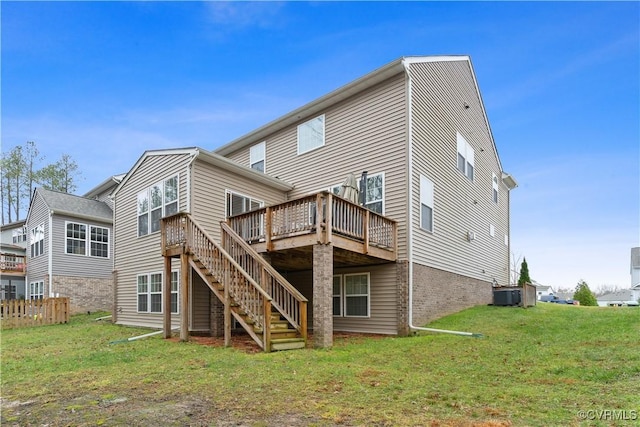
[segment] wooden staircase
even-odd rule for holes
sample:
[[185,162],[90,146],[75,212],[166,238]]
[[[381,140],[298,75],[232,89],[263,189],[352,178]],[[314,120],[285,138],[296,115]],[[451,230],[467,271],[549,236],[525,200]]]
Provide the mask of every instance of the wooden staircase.
[[185,256],[190,266],[204,281],[225,307],[225,343],[230,344],[231,316],[235,319],[264,351],[297,349],[306,347],[307,335],[307,300],[297,290],[225,223],[221,223],[222,245],[216,242],[185,212],[162,219],[162,238],[163,256],[168,257]]

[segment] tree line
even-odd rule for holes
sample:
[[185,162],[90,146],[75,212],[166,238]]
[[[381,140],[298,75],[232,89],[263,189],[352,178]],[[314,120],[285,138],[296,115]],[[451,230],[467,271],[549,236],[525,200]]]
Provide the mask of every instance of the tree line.
[[81,174],[77,164],[70,155],[64,153],[58,161],[42,165],[44,158],[33,141],[28,141],[23,145],[14,147],[9,152],[3,152],[0,161],[1,174],[0,179],[0,197],[2,201],[2,225],[23,219],[26,217],[31,197],[36,186],[51,190],[69,193],[74,192],[77,188],[77,182]]

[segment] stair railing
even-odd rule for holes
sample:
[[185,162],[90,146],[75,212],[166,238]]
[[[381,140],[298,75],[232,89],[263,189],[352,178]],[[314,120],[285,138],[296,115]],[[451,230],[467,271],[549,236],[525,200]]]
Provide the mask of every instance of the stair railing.
[[197,223],[188,213],[179,213],[162,219],[162,233],[163,251],[173,248],[182,247],[186,252],[194,255],[213,276],[215,280],[227,287],[230,296],[255,324],[264,330],[263,342],[259,344],[268,351],[270,346],[269,339],[271,308],[272,299],[251,275],[220,245],[204,230]]
[[279,273],[238,234],[225,222],[221,222],[222,234],[222,246],[231,256],[272,298],[272,305],[300,334],[307,341],[307,306],[308,300]]

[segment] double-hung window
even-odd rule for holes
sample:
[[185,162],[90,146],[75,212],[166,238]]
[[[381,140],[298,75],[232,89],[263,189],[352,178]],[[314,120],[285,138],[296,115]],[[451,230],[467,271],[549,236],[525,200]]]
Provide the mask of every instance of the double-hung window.
[[65,253],[68,254],[106,258],[109,257],[109,228],[72,222],[66,222]]
[[254,145],[250,148],[250,168],[254,169],[261,172],[265,172],[266,147],[266,142],[261,142],[261,143]]
[[498,179],[496,174],[492,172],[492,196],[493,202],[497,204],[498,202],[498,196],[499,192]]
[[156,232],[160,230],[160,219],[178,212],[178,176],[176,175],[155,184],[139,193],[137,197],[138,233],[139,237]]
[[36,282],[31,282],[29,286],[29,298],[33,300],[36,299],[43,299],[44,297],[44,281],[38,281]]
[[434,226],[434,183],[427,178],[421,175],[420,178],[420,225],[422,229],[433,232]]
[[384,173],[380,173],[373,175],[367,175],[364,202],[364,207],[372,211],[380,214],[384,214]]
[[43,223],[31,229],[30,236],[30,252],[31,258],[33,258],[43,254],[44,252],[44,223]]
[[[163,273],[149,273],[143,274],[137,276],[137,311],[143,313],[163,313]],[[171,313],[178,313],[178,294],[179,284],[178,282],[179,272],[171,271]]]
[[369,317],[370,313],[370,273],[351,273],[353,274],[335,275],[333,281],[333,315],[343,317]]
[[457,169],[463,174],[470,180],[473,181],[474,179],[474,150],[471,146],[460,133],[457,133]]
[[27,241],[26,240],[27,235],[26,226],[25,228],[24,226],[17,229],[13,230],[12,235],[12,241],[15,245],[16,244]]
[[325,145],[325,116],[321,115],[297,126],[297,154],[299,155],[323,146]]

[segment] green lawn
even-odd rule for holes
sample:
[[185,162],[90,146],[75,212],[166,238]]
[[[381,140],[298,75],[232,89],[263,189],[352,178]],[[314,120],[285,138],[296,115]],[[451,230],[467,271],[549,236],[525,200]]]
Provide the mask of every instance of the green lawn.
[[482,425],[495,426],[640,425],[640,308],[577,307],[543,303],[531,309],[481,306],[433,322],[430,327],[482,333],[483,338],[426,333],[406,338],[362,338],[337,342],[332,349],[250,354],[239,349],[214,347],[163,340],[158,336],[122,344],[109,343],[149,331],[92,321],[103,314],[74,316],[70,324],[3,330],[1,339],[2,425],[106,425],[243,425],[254,426],[289,425],[424,425],[453,426]]

